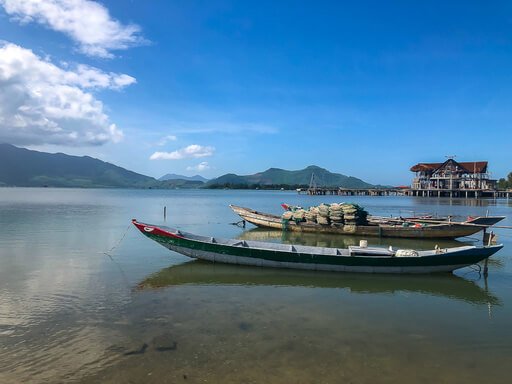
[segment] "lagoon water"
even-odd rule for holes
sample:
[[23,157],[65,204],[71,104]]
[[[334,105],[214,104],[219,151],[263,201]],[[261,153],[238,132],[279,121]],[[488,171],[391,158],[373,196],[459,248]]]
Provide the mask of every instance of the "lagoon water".
[[[506,247],[490,259],[487,280],[469,267],[458,271],[454,275],[398,276],[326,273],[230,266],[194,261],[167,250],[131,228],[130,219],[174,226],[199,234],[342,247],[360,239],[331,236],[304,236],[246,229],[228,224],[239,220],[228,207],[230,203],[278,213],[282,202],[306,206],[343,200],[357,203],[376,215],[406,215],[428,213],[463,215],[505,215],[509,217],[499,224],[512,225],[512,201],[392,197],[361,197],[303,196],[293,192],[265,191],[202,191],[43,189],[1,188],[0,197],[0,383],[332,383],[504,383],[510,380],[512,357],[512,230],[495,230]],[[411,241],[367,238],[370,244],[428,248],[458,243],[437,241]],[[481,241],[481,234],[458,242]],[[163,220],[163,206],[167,206],[167,221]]]

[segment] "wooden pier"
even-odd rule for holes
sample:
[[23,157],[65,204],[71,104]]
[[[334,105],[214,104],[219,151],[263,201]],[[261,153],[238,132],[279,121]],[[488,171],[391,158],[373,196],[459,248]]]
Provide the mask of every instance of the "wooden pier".
[[[496,188],[495,180],[489,180],[487,174],[478,174],[478,178],[470,178],[465,174],[472,173],[462,166],[467,163],[457,163],[451,158],[444,163],[420,164],[411,168],[411,170],[416,172],[427,169],[426,176],[421,172],[420,178],[414,179],[411,186],[404,185],[395,187],[383,188],[353,188],[331,187],[319,186],[314,173],[312,173],[310,183],[308,188],[300,188],[296,190],[299,194],[304,193],[311,195],[365,196],[402,196],[425,197],[473,198],[491,198],[496,199],[501,198],[510,199],[512,196],[512,189],[501,190]],[[462,174],[461,178],[454,178],[451,169],[448,180],[445,174],[426,180],[432,170],[436,172],[454,164],[458,164],[453,170]],[[487,162],[479,162],[478,166],[481,171],[486,171],[487,167]],[[477,163],[474,163],[474,173],[476,173]]]
[[461,189],[453,190],[442,189],[437,190],[433,189],[388,188],[374,188],[362,189],[360,188],[352,189],[336,187],[314,187],[316,188],[300,189],[296,190],[299,194],[316,195],[360,196],[402,196],[425,197],[439,197],[462,198],[492,198],[496,199],[501,198],[510,199],[512,196],[512,190],[494,190],[472,189]]
[[407,191],[406,195],[410,196],[421,197],[439,197],[472,198],[504,198],[509,199],[512,195],[512,190],[500,190],[478,189],[411,189]]
[[357,189],[352,189],[332,187],[319,187],[315,188],[302,189],[297,190],[299,194],[304,193],[310,195],[328,195],[351,196],[392,196],[405,195],[403,189],[393,188],[385,188]]

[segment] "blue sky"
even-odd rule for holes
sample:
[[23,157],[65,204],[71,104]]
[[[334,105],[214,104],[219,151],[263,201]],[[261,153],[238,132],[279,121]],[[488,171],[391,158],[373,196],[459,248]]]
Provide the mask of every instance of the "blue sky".
[[[312,164],[378,184],[406,184],[413,178],[409,168],[417,162],[442,162],[448,154],[460,161],[489,160],[492,176],[499,179],[512,170],[512,43],[512,2],[434,1],[429,2],[389,1],[332,2],[328,1],[125,1],[47,0],[48,6],[27,7],[31,1],[0,0],[0,36],[5,55],[27,61],[27,71],[18,73],[20,62],[0,58],[0,68],[12,77],[0,79],[0,100],[22,100],[10,107],[0,107],[0,140],[40,150],[93,156],[157,178],[165,173],[196,174],[212,177],[227,173],[249,174],[272,167],[299,169]],[[104,16],[104,25],[88,23],[95,11]],[[58,72],[56,82],[46,83],[53,72]],[[38,72],[42,75],[32,82],[28,73]],[[79,13],[81,26],[72,23]]]

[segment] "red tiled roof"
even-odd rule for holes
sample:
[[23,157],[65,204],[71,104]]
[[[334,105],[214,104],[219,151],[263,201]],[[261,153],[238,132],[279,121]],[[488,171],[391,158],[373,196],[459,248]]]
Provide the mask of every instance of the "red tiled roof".
[[[453,161],[457,164],[465,169],[470,173],[485,173],[487,170],[488,161],[466,162],[459,162]],[[410,168],[411,172],[430,171],[434,171],[446,163],[419,163]]]
[[410,168],[410,170],[413,172],[425,171],[430,170],[434,170],[440,167],[440,166],[445,163],[419,163]]

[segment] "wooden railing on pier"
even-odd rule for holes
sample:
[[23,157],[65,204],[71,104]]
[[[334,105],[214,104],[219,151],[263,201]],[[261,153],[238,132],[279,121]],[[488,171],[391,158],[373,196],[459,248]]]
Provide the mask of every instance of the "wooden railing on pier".
[[381,196],[400,195],[404,195],[404,191],[402,189],[394,188],[379,188],[363,189],[361,188],[353,189],[330,187],[319,187],[315,188],[301,189],[297,193],[304,193],[310,195],[329,195],[352,196],[360,195],[363,196]]
[[350,188],[328,187],[316,187],[314,188],[300,189],[296,190],[299,194],[304,193],[310,195],[327,195],[350,196],[403,196],[426,197],[448,197],[471,198],[504,198],[508,199],[512,197],[512,190],[493,190],[471,189],[459,189],[455,190],[439,189],[422,189],[400,188]]

